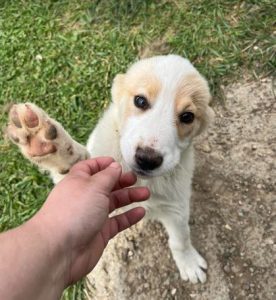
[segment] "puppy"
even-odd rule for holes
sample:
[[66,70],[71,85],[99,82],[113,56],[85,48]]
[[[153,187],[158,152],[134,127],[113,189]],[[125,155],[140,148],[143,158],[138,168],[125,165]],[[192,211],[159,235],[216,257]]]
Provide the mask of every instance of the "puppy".
[[194,168],[193,147],[192,142],[194,137],[201,133],[213,117],[213,110],[209,107],[210,95],[208,85],[206,81],[187,59],[174,55],[151,57],[137,62],[124,74],[120,74],[115,77],[112,88],[112,102],[89,138],[86,148],[72,139],[59,123],[52,119],[38,107],[30,103],[14,105],[10,112],[7,132],[12,141],[18,145],[24,155],[30,160],[49,172],[55,183],[62,179],[73,164],[80,160],[90,157],[103,156],[111,156],[121,162],[125,171],[131,170],[138,175],[138,185],[144,185],[150,187],[152,197],[144,205],[147,211],[147,217],[152,219],[159,220],[166,228],[169,238],[169,245],[182,278],[195,283],[199,281],[203,283],[206,279],[207,264],[191,243],[189,225],[189,202],[191,194],[191,184]]

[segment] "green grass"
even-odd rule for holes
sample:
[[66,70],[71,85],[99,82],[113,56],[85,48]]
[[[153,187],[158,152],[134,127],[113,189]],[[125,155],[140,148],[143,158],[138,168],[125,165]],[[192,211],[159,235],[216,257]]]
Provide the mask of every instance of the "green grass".
[[[2,128],[7,120],[4,108],[8,103],[30,101],[42,107],[53,117],[60,121],[77,140],[84,143],[99,116],[110,100],[110,87],[115,74],[125,71],[128,65],[139,58],[144,53],[155,54],[174,53],[188,57],[209,80],[214,95],[219,95],[219,86],[246,76],[257,78],[271,74],[275,68],[275,29],[273,21],[275,9],[274,0],[245,1],[215,0],[182,1],[172,0],[151,1],[133,0],[118,1],[114,0],[80,1],[19,0],[7,1],[0,0],[0,103],[1,107],[0,124]],[[16,148],[0,137],[1,162],[0,167],[0,230],[2,231],[20,224],[32,216],[42,204],[52,186],[51,181],[23,158]],[[65,292],[64,299],[82,299],[82,283]]]

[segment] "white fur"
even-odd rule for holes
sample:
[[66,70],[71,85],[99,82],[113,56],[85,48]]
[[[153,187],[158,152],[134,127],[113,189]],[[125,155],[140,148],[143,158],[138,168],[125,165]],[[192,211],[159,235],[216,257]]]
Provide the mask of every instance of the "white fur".
[[164,157],[164,162],[154,173],[154,177],[148,178],[140,178],[137,184],[148,186],[151,191],[151,199],[143,204],[147,211],[147,217],[161,221],[167,230],[169,237],[169,244],[176,263],[184,280],[189,280],[194,283],[206,281],[206,274],[201,268],[207,268],[206,262],[198,253],[191,244],[189,227],[188,223],[189,217],[189,203],[191,192],[191,182],[194,168],[193,155],[193,147],[189,138],[180,141],[173,121],[174,113],[174,104],[173,100],[178,82],[185,74],[198,73],[188,61],[178,56],[171,55],[140,61],[130,68],[129,73],[136,72],[137,69],[142,68],[153,70],[158,78],[162,83],[162,90],[153,108],[141,115],[130,117],[121,129],[121,114],[116,104],[112,103],[101,119],[88,141],[87,148],[92,157],[103,155],[110,155],[123,164],[126,170],[133,169],[135,150],[138,143],[148,146],[154,144],[154,148],[161,152]]

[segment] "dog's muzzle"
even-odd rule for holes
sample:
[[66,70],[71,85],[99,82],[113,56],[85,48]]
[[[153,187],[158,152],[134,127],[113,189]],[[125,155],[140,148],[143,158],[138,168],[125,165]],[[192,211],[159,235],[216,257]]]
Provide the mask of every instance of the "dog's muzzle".
[[158,152],[152,148],[148,147],[143,148],[139,147],[137,147],[135,155],[135,161],[139,169],[146,172],[154,170],[161,166],[163,161],[163,156]]

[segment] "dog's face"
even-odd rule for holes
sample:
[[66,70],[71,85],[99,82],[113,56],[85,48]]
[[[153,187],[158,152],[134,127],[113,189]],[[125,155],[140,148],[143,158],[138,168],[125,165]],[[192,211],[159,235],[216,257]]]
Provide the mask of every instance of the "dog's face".
[[213,111],[208,105],[210,98],[209,88],[205,80],[191,64],[187,59],[174,55],[160,56],[142,60],[136,63],[124,74],[117,75],[114,81],[112,89],[113,101],[116,105],[119,113],[121,138],[120,143],[123,158],[129,167],[137,174],[143,176],[159,176],[173,169],[180,162],[181,154],[190,144],[193,137],[199,134],[206,126],[213,115]]

